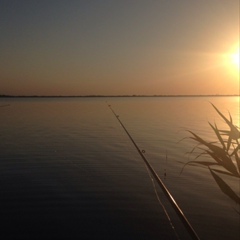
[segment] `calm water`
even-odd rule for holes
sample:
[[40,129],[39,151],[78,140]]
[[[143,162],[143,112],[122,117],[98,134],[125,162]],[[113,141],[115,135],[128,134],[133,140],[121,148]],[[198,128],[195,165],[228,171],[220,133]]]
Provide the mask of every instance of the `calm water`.
[[[237,206],[220,191],[207,169],[200,167],[187,166],[180,176],[183,165],[189,158],[185,153],[191,150],[195,143],[188,140],[178,142],[183,138],[189,136],[185,129],[192,130],[209,140],[214,140],[208,121],[217,123],[220,129],[226,127],[208,101],[213,103],[225,114],[231,113],[235,123],[239,123],[239,98],[235,97],[153,98],[82,98],[0,99],[0,105],[10,104],[0,108],[0,200],[1,228],[0,235],[2,239],[44,239],[48,238],[79,239],[177,239],[176,234],[182,239],[190,239],[184,228],[159,188],[155,189],[169,214],[176,231],[174,232],[156,196],[152,181],[144,164],[130,140],[108,107],[106,102],[111,105],[140,148],[145,150],[145,155],[171,192],[201,239],[239,239],[240,216],[236,212]],[[239,182],[228,180],[232,187],[239,192]],[[164,179],[164,171],[167,175]]]

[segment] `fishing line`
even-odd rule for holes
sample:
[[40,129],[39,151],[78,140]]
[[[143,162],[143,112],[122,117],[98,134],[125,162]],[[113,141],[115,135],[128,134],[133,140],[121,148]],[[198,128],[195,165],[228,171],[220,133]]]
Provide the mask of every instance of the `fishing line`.
[[[151,180],[154,191],[155,194],[157,199],[165,214],[174,233],[177,239],[180,240],[180,239],[177,233],[173,223],[172,222],[172,221],[167,211],[160,198],[156,188],[155,182],[149,169],[145,163],[145,167],[149,176],[149,177]],[[109,106],[110,108],[113,112],[115,116],[116,116],[113,110],[109,104]],[[142,153],[145,153],[145,150],[142,150]],[[125,131],[125,128],[124,129]],[[138,149],[139,151],[139,148]]]
[[119,115],[117,115],[111,106],[111,105],[108,104],[108,106],[120,124],[126,133],[133,144],[137,150],[139,154],[145,163],[147,167],[163,191],[163,192],[173,207],[175,211],[180,218],[182,222],[193,239],[197,239],[198,240],[200,239],[188,220],[187,219],[183,212],[171,194],[158,175],[148,161],[144,155],[145,151],[143,150],[141,151],[128,131],[123,124],[119,117]]
[[177,239],[180,240],[180,239],[177,233],[173,223],[172,222],[172,221],[167,211],[160,198],[156,188],[155,182],[150,171],[146,165],[145,163],[145,165],[146,169],[148,173],[149,177],[151,180],[153,187],[156,197],[164,212],[166,216],[173,231]]

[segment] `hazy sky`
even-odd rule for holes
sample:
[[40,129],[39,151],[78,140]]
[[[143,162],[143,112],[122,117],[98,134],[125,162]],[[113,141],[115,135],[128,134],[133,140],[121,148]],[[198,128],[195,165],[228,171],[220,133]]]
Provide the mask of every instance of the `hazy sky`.
[[239,94],[239,70],[232,60],[230,54],[235,53],[239,44],[239,0],[84,0],[0,0],[0,94],[39,95],[137,94]]

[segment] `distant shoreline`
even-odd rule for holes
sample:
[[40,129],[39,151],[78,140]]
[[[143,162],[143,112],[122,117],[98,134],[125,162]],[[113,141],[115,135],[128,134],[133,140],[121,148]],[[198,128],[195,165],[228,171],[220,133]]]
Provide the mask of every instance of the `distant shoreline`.
[[0,95],[0,98],[87,98],[111,97],[115,98],[116,97],[156,97],[239,97],[240,95],[236,94],[229,95],[225,95],[217,94],[213,95],[209,94],[211,95],[68,95],[51,95],[47,96],[43,95]]

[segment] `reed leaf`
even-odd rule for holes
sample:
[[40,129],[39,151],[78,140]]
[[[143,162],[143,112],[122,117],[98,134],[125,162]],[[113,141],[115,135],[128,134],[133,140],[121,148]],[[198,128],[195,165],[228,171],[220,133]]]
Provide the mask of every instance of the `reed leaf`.
[[208,161],[190,161],[186,163],[185,163],[180,173],[180,175],[181,175],[185,167],[188,165],[194,166],[195,165],[202,165],[208,167],[215,165],[217,165],[216,163]]
[[222,145],[224,150],[226,150],[226,148],[224,142],[218,129],[216,124],[215,123],[215,128],[209,121],[209,124],[214,131],[217,137]]
[[234,153],[234,154],[237,165],[239,174],[240,174],[240,157],[239,157],[237,152]]
[[217,112],[225,121],[230,128],[229,136],[231,139],[238,140],[236,139],[240,138],[240,133],[237,128],[237,127],[233,125],[232,120],[232,118],[229,112],[230,118],[230,122],[218,109],[211,103],[214,108]]
[[218,155],[223,155],[225,151],[221,148],[215,145],[204,140],[200,137],[191,131],[187,131],[189,132],[195,137],[190,137],[190,139],[192,139],[204,145],[210,149],[212,151],[216,153],[218,153]]
[[225,155],[225,156],[220,157],[213,152],[211,152],[207,150],[206,151],[207,153],[222,166],[227,170],[233,174],[235,176],[239,176],[239,174],[236,168],[236,167],[232,161],[231,158]]
[[[200,150],[201,152],[197,154],[193,161],[186,163],[183,168],[188,165],[199,165],[203,166],[208,167],[209,171],[219,187],[226,195],[240,205],[240,198],[222,178],[217,174],[222,174],[228,176],[240,178],[240,157],[238,153],[240,148],[240,145],[238,140],[240,137],[239,127],[233,125],[233,121],[230,112],[229,115],[229,120],[211,103],[214,108],[217,112],[223,119],[230,129],[228,130],[222,130],[218,129],[216,123],[212,124],[209,122],[210,126],[214,132],[217,138],[217,142],[209,142],[205,140],[195,133],[189,130],[188,131],[192,136],[188,137],[198,143],[192,150],[190,154],[196,153],[196,149]],[[206,161],[199,161],[195,160],[204,155],[207,155],[216,162]],[[215,165],[215,166],[219,166],[223,169],[215,169],[211,168]]]
[[237,203],[240,204],[240,199],[238,195],[232,190],[232,188],[228,187],[230,186],[226,184],[226,182],[215,173],[214,170],[213,170],[209,168],[210,171],[214,179],[222,191],[224,193],[230,198]]
[[231,134],[230,133],[229,136],[227,144],[227,151],[229,151],[231,145],[232,139]]
[[214,159],[218,164],[218,165],[222,166],[223,164],[221,159],[211,152],[207,150],[204,151],[208,154],[208,155],[212,157],[212,159]]
[[230,173],[223,170],[215,169],[211,169],[212,171],[222,174],[229,176],[233,177],[231,176],[234,176]]
[[224,119],[226,123],[230,126],[232,125],[232,122],[231,122],[219,111],[215,105],[211,103],[211,104],[220,116]]
[[[239,150],[240,148],[239,144],[230,155],[231,156],[235,155],[235,152],[236,154]],[[234,146],[233,145],[233,147],[234,147]]]
[[230,131],[228,130],[220,130],[218,131],[225,134],[221,134],[224,135],[229,135],[230,133]]
[[229,111],[228,111],[231,124],[232,122],[233,124],[232,117]]
[[199,161],[192,161],[188,162],[188,165],[196,165],[194,164],[202,165],[207,167],[215,165],[217,165],[217,164],[213,162]]

